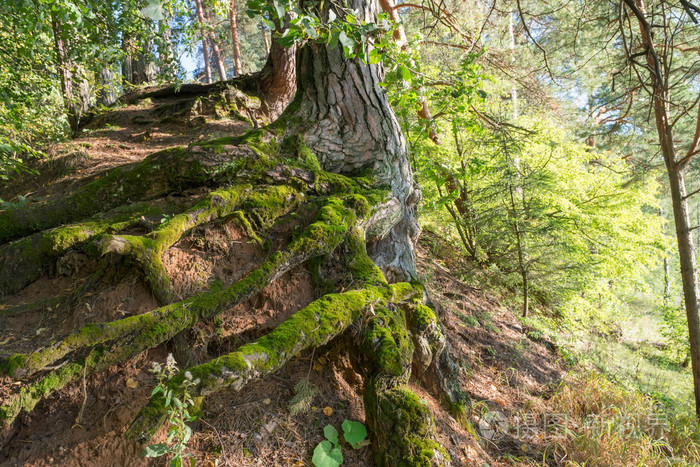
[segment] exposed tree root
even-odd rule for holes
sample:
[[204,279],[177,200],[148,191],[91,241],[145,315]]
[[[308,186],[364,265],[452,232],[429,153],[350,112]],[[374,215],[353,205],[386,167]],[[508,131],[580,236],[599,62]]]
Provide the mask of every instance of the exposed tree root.
[[[202,396],[226,389],[240,390],[250,381],[275,371],[282,367],[289,359],[303,350],[325,344],[354,324],[359,328],[361,354],[368,357],[369,378],[365,392],[368,425],[374,429],[376,458],[380,465],[449,465],[450,459],[437,440],[431,413],[406,386],[411,370],[413,347],[403,311],[395,304],[421,294],[422,290],[407,283],[388,285],[382,278],[379,285],[368,285],[368,280],[375,284],[381,273],[371,262],[365,251],[361,235],[352,235],[348,241],[361,249],[353,259],[351,269],[362,288],[338,294],[328,294],[299,311],[267,335],[231,353],[204,364],[188,368],[172,378],[167,383],[176,393],[186,377],[198,382],[188,389],[191,395]],[[143,442],[149,441],[167,419],[163,394],[157,394],[137,416],[127,432],[127,437]]]
[[408,326],[411,331],[415,348],[415,352],[413,360],[413,368],[424,387],[444,403],[449,410],[458,420],[463,421],[466,413],[466,408],[469,403],[469,399],[460,386],[458,376],[459,369],[449,356],[449,345],[440,321],[433,310],[418,300],[403,305],[408,319]]
[[71,225],[58,227],[41,233],[37,233],[0,247],[0,263],[6,266],[0,272],[0,296],[13,294],[20,290],[39,277],[46,270],[47,266],[53,264],[71,248],[76,248],[107,232],[117,231],[139,225],[147,218],[158,218],[164,213],[161,209],[146,203],[138,203],[133,205],[119,208],[104,214],[101,218],[97,218]]
[[194,145],[187,148],[172,148],[150,155],[140,163],[119,167],[108,172],[102,177],[80,188],[70,195],[62,199],[23,207],[10,208],[0,212],[0,244],[15,238],[61,225],[68,224],[102,212],[138,201],[144,201],[160,197],[192,187],[222,183],[233,176],[240,168],[234,161],[241,159],[249,161],[253,155],[251,148],[234,146],[222,147],[210,147]]
[[360,346],[363,355],[367,360],[368,376],[364,396],[367,423],[375,435],[375,461],[380,465],[402,465],[421,466],[448,465],[451,459],[437,440],[431,414],[415,394],[410,391],[406,385],[410,376],[414,350],[403,310],[393,302],[381,302],[373,307],[373,316],[363,325]]
[[[163,265],[161,255],[186,233],[195,227],[230,215],[247,202],[255,202],[258,209],[265,211],[265,217],[275,219],[295,208],[304,196],[297,190],[287,186],[267,186],[260,189],[253,189],[252,185],[245,184],[212,191],[206,198],[189,210],[165,221],[152,232],[144,236],[120,235],[106,235],[98,242],[100,254],[115,253],[132,258],[142,267],[147,281],[153,294],[161,305],[173,302],[174,298],[171,282]],[[267,228],[269,223],[265,222],[261,227]],[[237,217],[241,218],[242,213]]]
[[[404,165],[404,142],[394,127],[392,116],[387,114],[380,134],[372,134],[372,142],[351,147],[354,140],[376,130],[373,126],[356,128],[341,141],[330,140],[323,124],[305,133],[299,129],[320,116],[300,113],[297,101],[282,118],[266,129],[155,153],[140,163],[110,171],[62,200],[0,212],[0,243],[30,235],[0,248],[0,261],[16,261],[22,271],[17,277],[0,272],[0,294],[17,291],[46,271],[46,260],[55,261],[69,252],[83,250],[99,263],[98,270],[77,293],[86,292],[108,274],[120,274],[138,265],[161,307],[149,312],[106,323],[89,325],[30,353],[20,353],[0,359],[0,373],[26,380],[19,391],[0,403],[0,421],[11,424],[22,410],[30,411],[46,396],[81,378],[123,362],[256,295],[283,274],[313,259],[318,271],[333,270],[326,281],[331,292],[298,311],[270,333],[212,361],[187,368],[188,376],[200,381],[188,391],[199,397],[226,389],[240,390],[250,381],[277,370],[300,351],[324,344],[351,328],[367,375],[364,399],[378,465],[449,465],[451,459],[437,440],[431,412],[407,386],[413,366],[427,388],[438,395],[459,416],[466,403],[447,353],[445,338],[436,315],[425,306],[422,287],[409,282],[387,283],[414,277],[411,239],[416,233],[414,209],[418,194]],[[224,218],[233,219],[262,247],[266,230],[292,211],[303,212],[301,225],[285,248],[271,252],[257,268],[231,286],[216,282],[207,291],[177,302],[172,285],[161,258],[163,253],[196,227]],[[139,414],[126,435],[146,442],[165,421],[164,402],[158,393]],[[214,190],[196,203],[162,210],[153,201],[185,188],[206,186]],[[325,168],[356,173],[371,168],[373,178],[326,173],[304,141],[321,141]],[[367,164],[374,150],[394,154],[374,167]],[[186,376],[184,370],[167,382],[176,392]],[[142,236],[122,232],[139,225],[149,232]],[[116,256],[124,257],[117,271],[106,262]],[[208,90],[191,88],[186,92],[200,93]],[[339,164],[350,151],[350,162]],[[363,121],[375,121],[371,111]]]
[[[4,373],[14,377],[28,377],[71,353],[95,347],[78,365],[82,370],[78,373],[74,363],[62,366],[23,388],[20,394],[0,406],[0,419],[10,423],[23,407],[29,410],[42,398],[81,376],[83,371],[87,374],[92,374],[169,339],[203,319],[209,318],[248,299],[287,271],[313,257],[324,255],[336,248],[358,221],[354,210],[347,206],[340,198],[333,197],[328,199],[318,213],[315,221],[295,240],[285,250],[276,252],[263,264],[244,278],[227,288],[217,286],[192,298],[156,309],[151,312],[108,323],[88,326],[30,354],[17,354],[0,361],[0,367]],[[115,340],[119,341],[108,349],[102,346]],[[352,205],[358,200],[352,198],[347,202]]]
[[[267,335],[250,344],[243,345],[235,352],[225,355],[205,364],[188,368],[187,372],[200,381],[196,386],[190,388],[190,394],[201,396],[213,393],[228,388],[239,390],[252,380],[273,372],[280,368],[291,358],[303,350],[325,344],[346,329],[360,316],[360,312],[372,301],[382,297],[382,291],[376,288],[326,295],[299,311]],[[144,442],[148,441],[162,425],[166,418],[163,398],[159,396],[154,398],[137,416],[126,436]],[[177,390],[186,376],[184,370],[167,383],[172,389]]]

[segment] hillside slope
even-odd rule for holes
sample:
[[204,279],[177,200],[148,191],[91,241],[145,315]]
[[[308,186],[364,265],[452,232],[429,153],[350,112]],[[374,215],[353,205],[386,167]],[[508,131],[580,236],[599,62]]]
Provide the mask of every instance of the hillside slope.
[[[544,428],[521,434],[512,429],[525,415],[545,413],[544,401],[556,391],[566,373],[552,345],[545,339],[528,337],[528,331],[494,296],[461,283],[449,269],[470,266],[455,262],[457,253],[436,235],[425,231],[418,249],[418,271],[448,334],[452,357],[461,368],[460,382],[471,399],[471,409],[462,420],[456,420],[415,380],[411,387],[433,411],[440,440],[448,450],[455,465],[510,465],[511,460],[557,463],[557,455],[548,454]],[[356,372],[348,336],[333,341],[320,351],[299,354],[281,371],[249,385],[239,393],[223,392],[207,398],[188,450],[205,465],[311,465],[312,450],[323,438],[323,427],[329,423],[339,429],[344,419],[364,421],[362,396],[363,378]],[[133,417],[146,402],[157,379],[150,371],[152,361],[163,362],[174,346],[167,343],[100,374],[89,376],[47,398],[30,414],[24,414],[0,435],[0,465],[161,465],[161,460],[148,461],[140,456],[142,447],[121,437]],[[50,159],[38,162],[39,175],[26,175],[0,189],[0,198],[13,202],[19,194],[29,203],[65,194],[99,177],[108,168],[138,161],[153,151],[207,137],[243,132],[248,127],[240,114],[248,104],[231,99],[222,113],[219,97],[196,96],[185,99],[168,97],[141,101],[98,116],[76,140],[49,149]],[[155,302],[138,273],[105,285],[78,303],[68,300],[94,271],[88,259],[71,252],[59,258],[26,288],[0,301],[0,326],[3,330],[0,354],[5,355],[27,349],[89,323],[112,320],[154,308]],[[189,351],[174,352],[178,362],[208,360],[258,338],[322,293],[307,268],[299,267],[288,273],[257,296],[188,332]],[[236,279],[248,271],[239,269],[260,254],[258,240],[231,218],[193,230],[164,253],[163,261],[178,296],[190,296],[203,288],[214,275]],[[288,408],[299,380],[307,379],[312,389],[307,410],[292,417]],[[343,449],[345,465],[373,465],[367,446],[354,451],[346,445]],[[202,196],[196,190],[169,197],[169,202],[189,206]],[[295,229],[294,219],[286,219],[272,227],[283,237]],[[18,384],[7,378],[0,381],[0,396],[7,397]],[[147,223],[162,222],[169,214],[160,219],[143,219]],[[163,442],[163,431],[154,441]]]

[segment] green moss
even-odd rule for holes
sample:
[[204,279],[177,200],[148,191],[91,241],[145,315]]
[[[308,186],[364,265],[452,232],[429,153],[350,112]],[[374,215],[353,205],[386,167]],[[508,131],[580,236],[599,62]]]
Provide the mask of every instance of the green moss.
[[407,381],[410,370],[414,347],[406,328],[406,322],[402,311],[391,304],[392,310],[385,304],[379,303],[374,306],[374,314],[366,323],[363,331],[362,348],[365,353],[372,355],[372,366],[378,374]]
[[[210,362],[187,369],[195,380],[200,379],[199,384],[191,389],[192,395],[205,395],[230,387],[238,391],[250,380],[277,370],[292,357],[307,348],[323,345],[348,328],[360,315],[367,305],[382,296],[383,291],[376,288],[369,288],[365,290],[359,290],[327,295],[313,302],[293,315],[267,335],[262,337],[255,342],[242,346],[236,351],[215,359]],[[127,431],[127,436],[138,439],[149,438],[163,424],[162,407],[158,396],[138,415],[137,422]],[[168,386],[177,391],[186,377],[182,372],[168,381]]]
[[348,264],[350,272],[354,280],[364,284],[370,284],[380,286],[388,287],[387,281],[381,271],[368,256],[364,239],[359,229],[354,229],[353,233],[348,238],[346,245],[348,252],[349,264]]
[[246,217],[245,212],[238,210],[240,211],[235,211],[232,215],[236,220],[237,224],[243,229],[247,236],[258,244],[261,248],[265,246],[265,242],[258,236],[253,227]]
[[377,439],[375,446],[375,462],[381,466],[430,467],[435,466],[450,465],[450,456],[435,438],[434,423],[429,410],[412,391],[405,386],[399,386],[387,389],[382,380],[373,378],[369,381],[365,394],[365,404],[368,422]]
[[411,320],[418,329],[424,329],[430,326],[434,326],[438,321],[437,317],[432,309],[422,303],[418,300],[413,300],[412,306],[410,307],[411,311]]
[[412,283],[404,282],[400,282],[398,283],[394,283],[389,286],[391,293],[391,301],[397,302],[405,300],[417,296],[422,296],[423,292],[422,286],[418,287]]
[[321,167],[319,162],[314,152],[304,144],[301,136],[299,136],[297,148],[297,155],[303,165],[311,170],[317,171],[321,171]]
[[7,425],[13,421],[22,410],[29,412],[47,395],[66,386],[66,385],[82,376],[85,372],[86,365],[92,365],[104,356],[104,350],[100,348],[93,349],[83,361],[69,363],[48,374],[34,383],[24,385],[16,395],[5,401],[0,406],[0,421]]
[[7,358],[0,359],[0,373],[10,376],[14,376],[18,369],[22,368],[25,364],[29,356],[25,354],[17,354],[11,356]]

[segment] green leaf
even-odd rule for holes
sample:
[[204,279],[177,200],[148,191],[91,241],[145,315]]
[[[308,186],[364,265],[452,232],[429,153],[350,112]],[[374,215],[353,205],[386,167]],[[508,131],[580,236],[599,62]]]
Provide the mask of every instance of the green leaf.
[[379,50],[375,48],[369,51],[369,62],[370,64],[374,64],[379,63],[382,59],[382,55]]
[[159,457],[170,452],[170,450],[168,446],[164,444],[154,444],[156,445],[151,445],[145,448],[142,452],[142,457]]
[[333,10],[331,8],[328,13],[328,23],[330,23],[336,20],[337,18],[337,16]]
[[338,443],[338,432],[336,428],[329,424],[324,427],[324,435],[326,439],[337,445]]
[[410,70],[406,67],[402,65],[399,68],[400,73],[403,80],[409,83],[412,81],[412,74]]
[[365,425],[359,422],[353,421],[346,419],[342,425],[344,440],[349,443],[352,447],[356,449],[367,444],[366,440],[367,432]]
[[279,2],[278,0],[274,0],[273,3],[278,18],[280,19],[284,18],[286,14],[286,10],[284,5]]
[[354,47],[354,41],[350,38],[349,38],[345,32],[346,31],[341,31],[339,34],[338,39],[341,45],[346,48],[351,49]]
[[480,98],[481,97],[482,99],[486,99],[487,95],[488,94],[484,91],[482,90],[478,90],[476,91]]
[[312,458],[312,463],[317,467],[337,467],[341,465],[343,461],[342,454],[339,447],[334,448],[330,442],[324,440],[315,448],[313,457]]

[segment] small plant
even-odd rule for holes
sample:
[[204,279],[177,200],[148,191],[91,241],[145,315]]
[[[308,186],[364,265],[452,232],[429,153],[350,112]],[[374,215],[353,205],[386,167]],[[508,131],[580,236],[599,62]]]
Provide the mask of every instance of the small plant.
[[185,452],[186,446],[192,434],[192,429],[186,424],[195,420],[196,416],[190,414],[189,410],[195,404],[189,390],[192,386],[199,384],[199,379],[193,379],[191,373],[185,372],[185,380],[178,390],[174,390],[167,385],[167,381],[178,372],[175,359],[169,353],[165,365],[153,361],[150,371],[157,375],[158,383],[152,392],[152,396],[161,393],[165,401],[164,406],[168,414],[169,429],[166,443],[150,445],[141,453],[145,457],[158,457],[168,454],[174,454],[169,464],[172,467],[182,467],[188,464],[195,466],[195,461],[191,454]]
[[303,378],[296,384],[294,389],[295,393],[288,406],[290,413],[293,416],[307,412],[311,409],[313,400],[318,391],[318,389],[310,382],[308,378]]
[[[339,434],[336,428],[331,425],[324,426],[324,435],[326,440],[320,442],[316,447],[313,454],[312,463],[317,467],[337,467],[343,464],[343,458],[339,440]],[[346,419],[342,424],[343,436],[344,440],[354,449],[358,449],[369,444],[369,440],[367,440],[367,431],[364,424]]]

